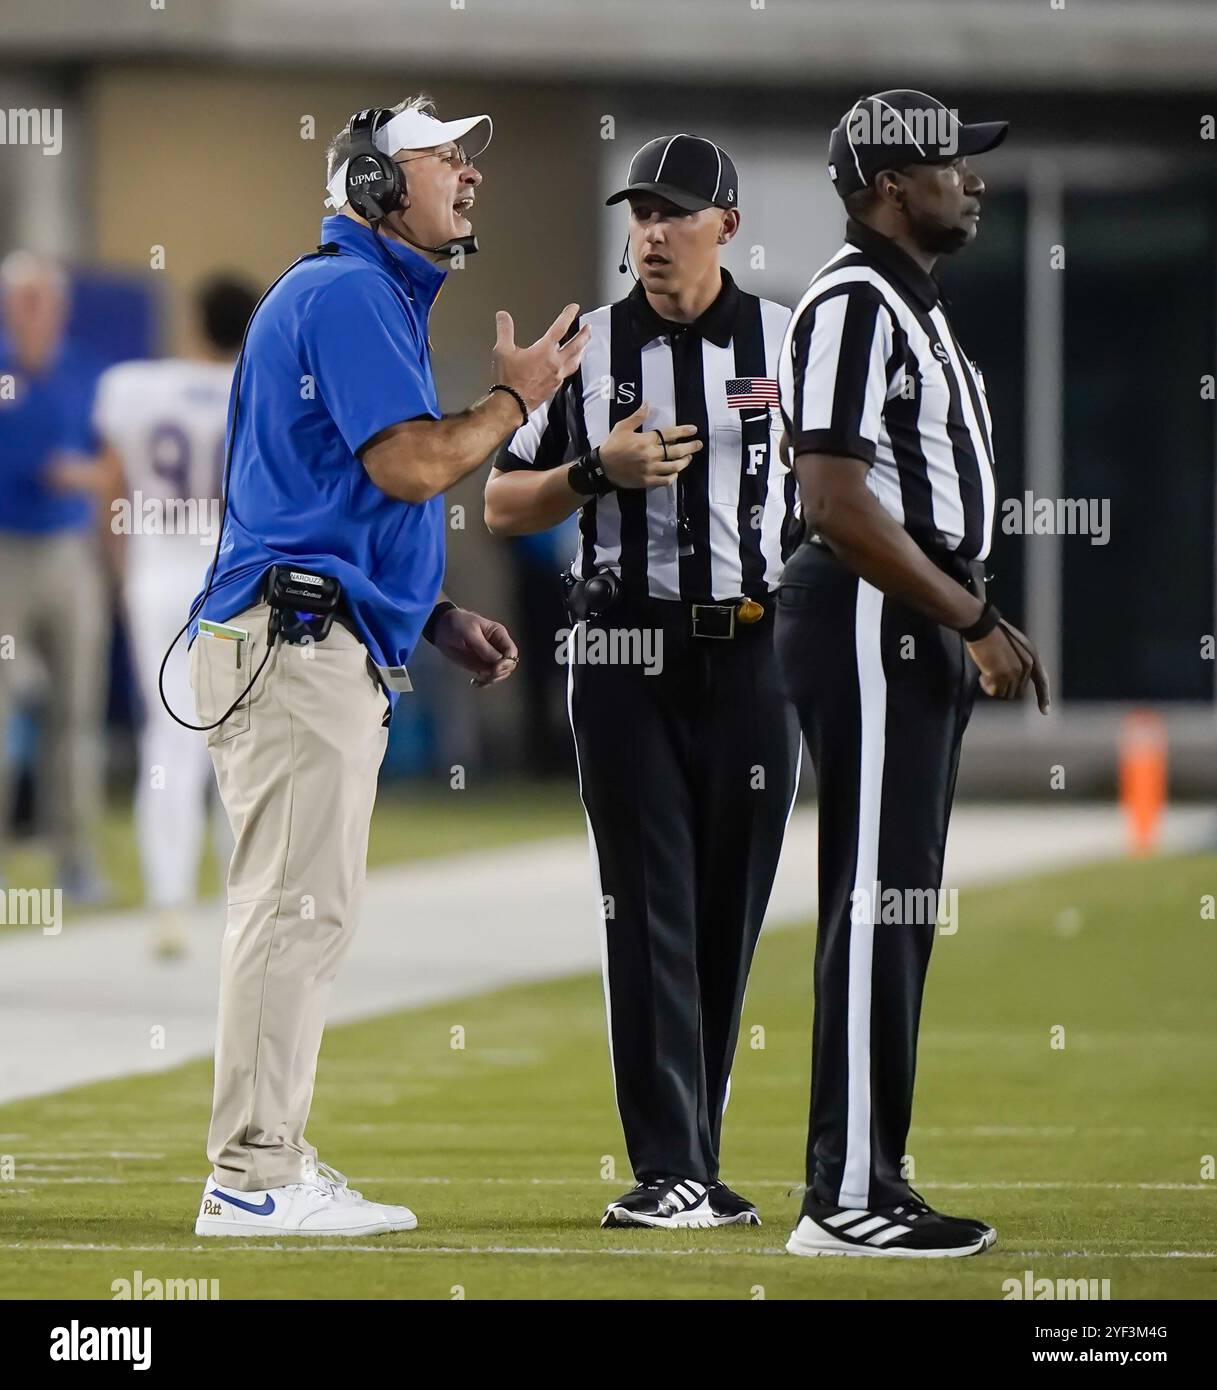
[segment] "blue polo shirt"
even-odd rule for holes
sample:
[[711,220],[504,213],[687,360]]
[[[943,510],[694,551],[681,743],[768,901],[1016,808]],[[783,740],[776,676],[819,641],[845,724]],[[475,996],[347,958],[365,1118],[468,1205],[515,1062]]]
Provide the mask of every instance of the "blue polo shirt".
[[47,480],[47,469],[57,452],[73,451],[92,455],[99,446],[91,422],[93,400],[101,365],[66,343],[46,367],[37,373],[28,373],[17,362],[8,343],[0,336],[0,378],[7,378],[0,390],[0,531],[31,535],[45,535],[89,527],[96,508],[90,495],[57,491]]
[[275,563],[288,562],[338,578],[350,615],[377,665],[392,667],[406,663],[441,590],[446,562],[443,498],[415,504],[390,498],[373,483],[357,455],[377,433],[404,420],[441,417],[428,354],[428,315],[446,274],[403,244],[379,236],[350,218],[336,214],[323,219],[321,242],[337,244],[342,254],[315,257],[292,269],[268,295],[251,323],[244,358],[223,536],[211,590],[200,615],[222,623],[260,599],[264,574]]

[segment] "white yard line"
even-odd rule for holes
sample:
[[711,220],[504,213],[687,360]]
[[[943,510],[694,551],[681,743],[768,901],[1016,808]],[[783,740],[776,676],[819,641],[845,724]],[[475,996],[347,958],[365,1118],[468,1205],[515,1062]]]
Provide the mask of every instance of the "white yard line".
[[[1217,1182],[1085,1181],[999,1181],[923,1182],[918,1185],[928,1191],[1020,1191],[1029,1190],[1062,1191],[1079,1190],[1126,1191],[1202,1192],[1217,1198]],[[611,1192],[618,1186],[597,1177],[460,1177],[403,1175],[381,1176],[355,1175],[347,1180],[355,1189],[373,1185],[427,1186],[437,1185],[448,1186],[485,1185],[595,1188]],[[31,1186],[84,1185],[155,1186],[163,1183],[199,1185],[205,1181],[205,1174],[176,1175],[171,1178],[103,1175],[40,1176],[38,1166],[18,1162],[15,1180]],[[771,1189],[793,1193],[801,1190],[801,1184],[792,1180],[750,1179],[742,1185],[750,1189]],[[0,1184],[0,1199],[15,1191],[6,1184]]]
[[[580,838],[566,838],[426,861],[370,874],[361,927],[335,989],[330,1020],[342,1022],[473,995],[509,985],[598,971],[599,941],[586,845]],[[46,936],[37,929],[0,935],[0,1102],[121,1076],[160,1071],[212,1052],[222,910],[214,902],[195,909],[189,925],[192,950],[186,959],[167,964],[154,960],[148,951],[149,919],[143,912],[112,915],[100,920],[67,919],[59,936]],[[953,821],[944,887],[965,886],[1118,855],[1124,846],[1124,828],[1116,808],[1101,806],[975,806],[960,807]],[[815,912],[816,812],[806,809],[792,817],[767,922],[803,922]],[[1217,844],[1211,812],[1181,807],[1168,815],[1163,843],[1172,850]]]
[[[21,1252],[88,1252],[133,1254],[168,1253],[180,1256],[190,1254],[291,1254],[336,1253],[344,1256],[355,1253],[389,1256],[414,1255],[459,1255],[558,1256],[569,1258],[616,1256],[621,1257],[677,1258],[690,1256],[747,1259],[785,1254],[783,1246],[720,1248],[704,1246],[673,1248],[606,1247],[582,1250],[562,1247],[494,1246],[356,1245],[342,1237],[323,1244],[301,1244],[260,1239],[233,1239],[232,1243],[210,1242],[203,1245],[0,1242],[0,1249]],[[1063,1259],[1120,1260],[1171,1259],[1217,1259],[1217,1251],[1054,1251],[1005,1249],[998,1244],[989,1257],[1050,1260]]]

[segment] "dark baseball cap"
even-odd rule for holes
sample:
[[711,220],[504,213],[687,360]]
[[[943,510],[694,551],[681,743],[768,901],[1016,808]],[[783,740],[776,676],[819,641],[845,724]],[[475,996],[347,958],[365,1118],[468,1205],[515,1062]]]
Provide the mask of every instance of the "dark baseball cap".
[[632,193],[655,193],[687,211],[698,211],[714,206],[730,210],[738,205],[738,184],[735,166],[727,153],[708,139],[684,133],[651,140],[635,153],[629,167],[626,187],[606,199],[606,205],[616,204]]
[[882,169],[901,169],[913,164],[945,162],[993,149],[1005,139],[1009,126],[1005,121],[963,124],[956,113],[927,93],[898,88],[858,99],[831,133],[829,144],[829,175],[842,198],[867,186]]

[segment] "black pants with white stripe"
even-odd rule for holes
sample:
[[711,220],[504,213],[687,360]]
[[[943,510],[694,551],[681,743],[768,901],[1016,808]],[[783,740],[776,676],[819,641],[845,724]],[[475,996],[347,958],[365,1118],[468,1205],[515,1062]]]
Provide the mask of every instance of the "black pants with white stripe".
[[913,1097],[918,1027],[962,737],[972,709],[978,673],[958,634],[890,599],[846,569],[825,545],[808,541],[786,565],[780,595],[775,638],[786,687],[795,703],[816,772],[819,814],[819,921],[815,960],[815,1008],[807,1181],[813,1199],[845,1206],[874,1207],[907,1200],[910,1186],[902,1172]]
[[797,779],[800,746],[795,713],[782,694],[774,652],[772,605],[761,622],[728,640],[691,636],[687,605],[653,601],[616,608],[605,618],[589,619],[591,627],[662,630],[662,671],[648,675],[641,665],[572,664],[569,686],[581,788],[599,872],[603,911],[605,983],[614,1083],[631,1166],[640,1181],[667,1175],[709,1181],[718,1177],[722,1115],[748,972],[770,893]]

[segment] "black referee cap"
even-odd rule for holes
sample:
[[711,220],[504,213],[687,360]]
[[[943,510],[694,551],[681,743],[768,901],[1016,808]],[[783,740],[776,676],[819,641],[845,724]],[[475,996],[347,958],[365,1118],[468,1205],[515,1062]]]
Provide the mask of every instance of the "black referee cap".
[[961,123],[957,114],[927,93],[898,88],[858,99],[831,133],[829,144],[829,175],[842,198],[867,186],[882,169],[899,169],[912,164],[944,162],[993,149],[1005,139],[1009,122]]
[[606,205],[613,205],[635,192],[655,193],[687,211],[699,211],[712,206],[729,209],[738,205],[738,184],[735,166],[727,153],[708,139],[683,133],[651,140],[635,153],[630,163],[626,187],[606,199]]

